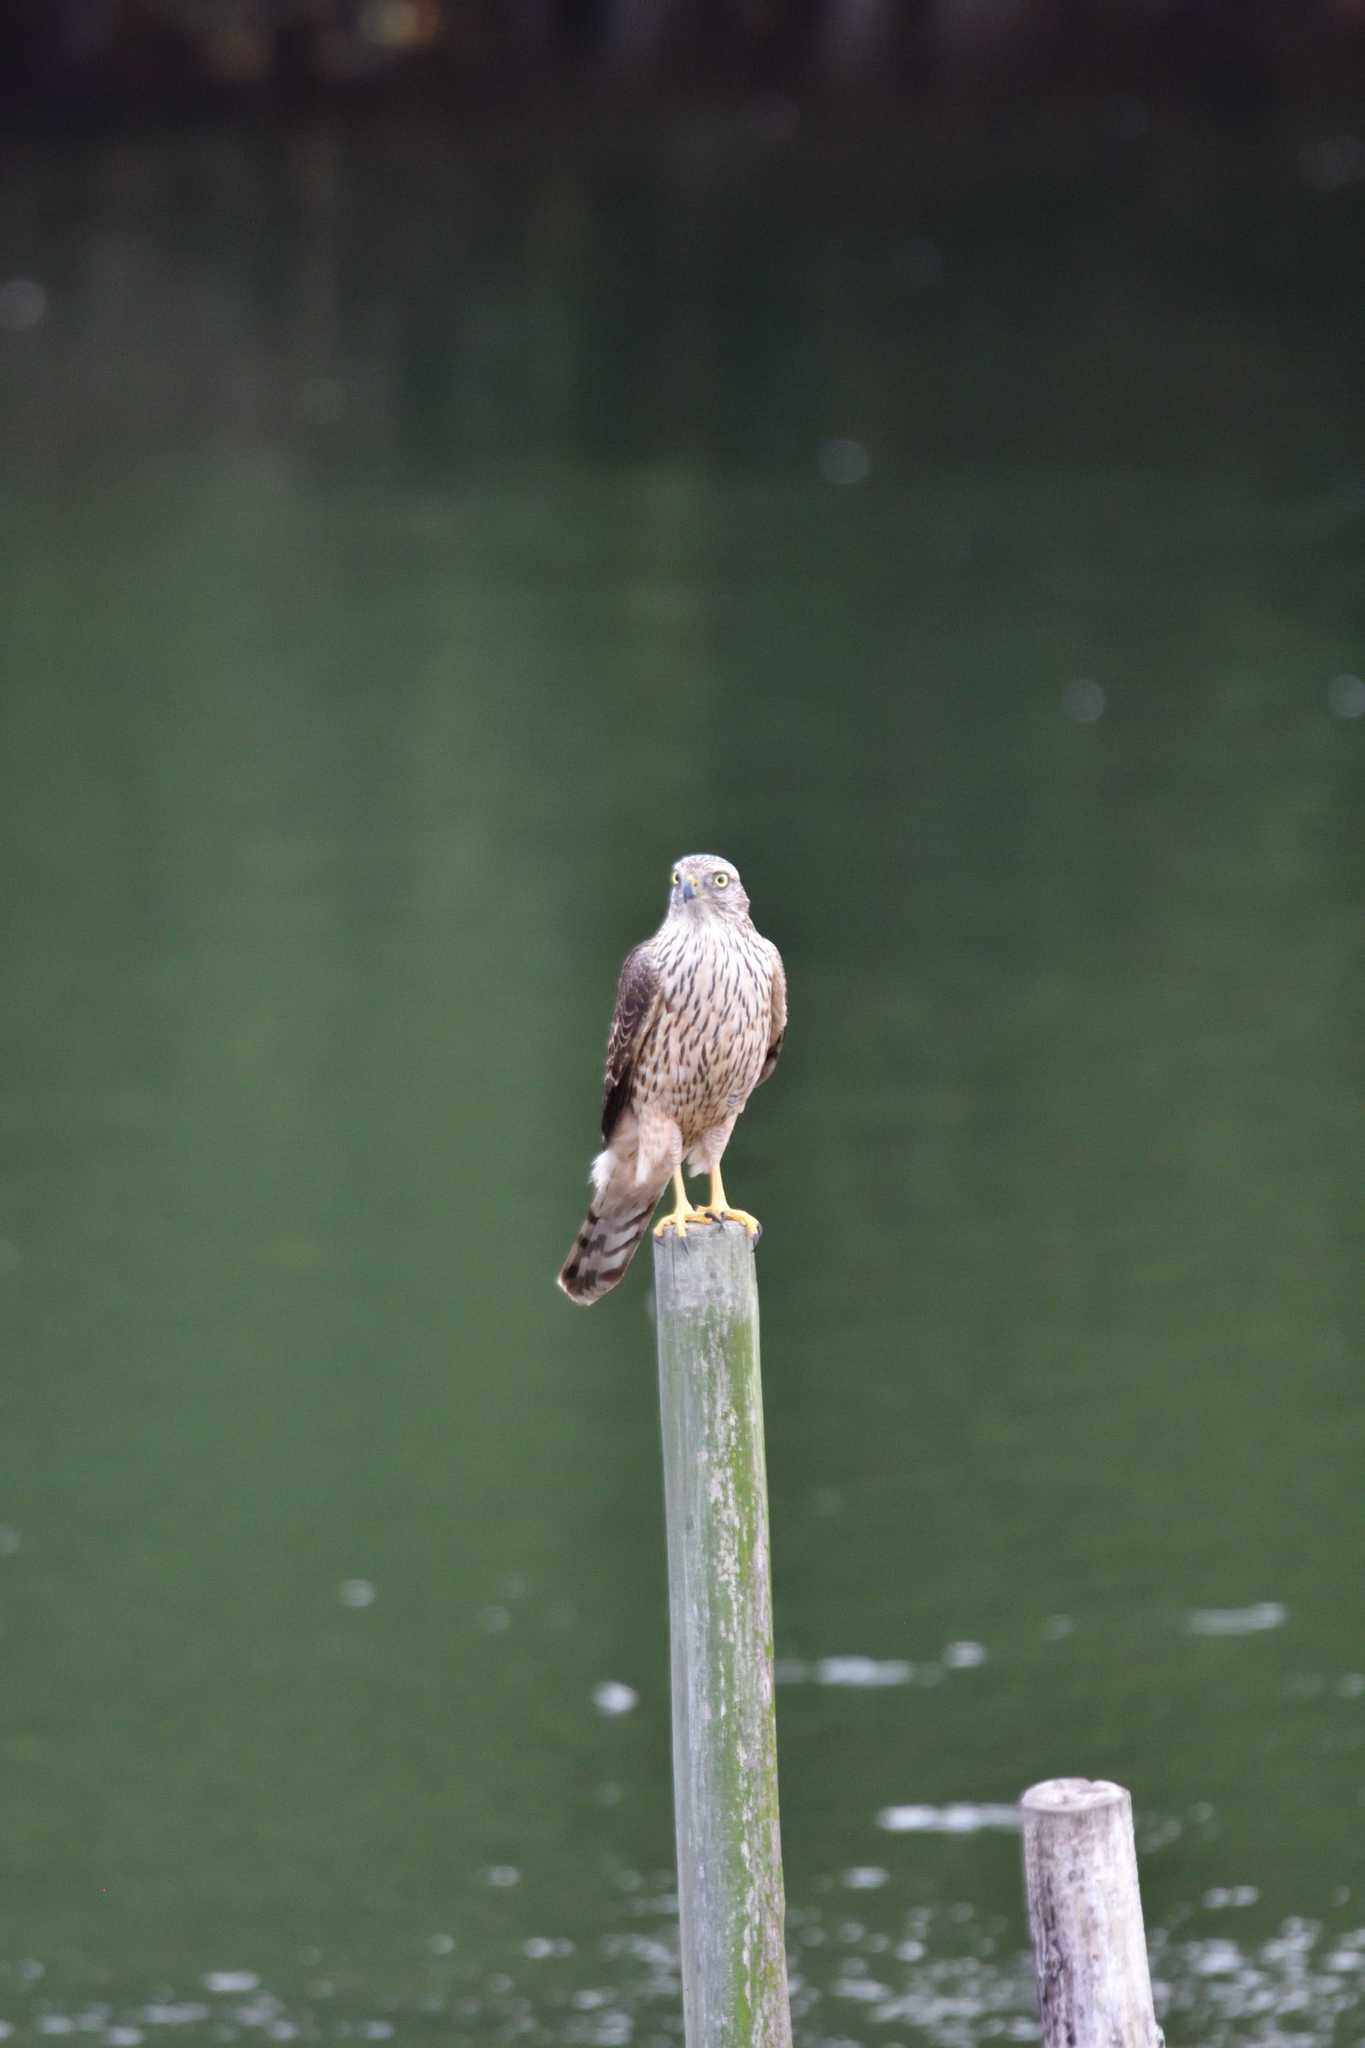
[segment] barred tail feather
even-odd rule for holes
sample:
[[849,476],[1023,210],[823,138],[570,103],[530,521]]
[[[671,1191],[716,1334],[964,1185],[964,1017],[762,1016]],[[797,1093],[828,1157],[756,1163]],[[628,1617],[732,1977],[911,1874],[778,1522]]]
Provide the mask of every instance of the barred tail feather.
[[595,1199],[578,1231],[573,1247],[557,1277],[557,1284],[569,1299],[586,1307],[610,1291],[621,1280],[646,1233],[664,1182],[644,1199],[631,1196],[626,1207],[599,1208]]

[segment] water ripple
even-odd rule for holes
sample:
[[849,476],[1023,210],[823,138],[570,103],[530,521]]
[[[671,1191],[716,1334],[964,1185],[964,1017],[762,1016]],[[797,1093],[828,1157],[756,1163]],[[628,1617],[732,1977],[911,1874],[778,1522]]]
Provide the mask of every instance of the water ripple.
[[1208,1637],[1241,1635],[1273,1629],[1284,1625],[1288,1618],[1288,1608],[1276,1601],[1263,1601],[1241,1608],[1195,1608],[1186,1613],[1184,1624],[1186,1632]]

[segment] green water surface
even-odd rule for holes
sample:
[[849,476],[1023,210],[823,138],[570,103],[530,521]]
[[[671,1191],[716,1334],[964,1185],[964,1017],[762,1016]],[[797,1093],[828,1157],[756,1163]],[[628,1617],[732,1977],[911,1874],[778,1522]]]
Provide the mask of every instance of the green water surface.
[[582,1316],[550,1284],[581,1212],[615,964],[657,922],[673,857],[700,848],[736,859],[792,981],[790,1047],[726,1161],[730,1196],[759,1212],[785,1838],[798,2035],[805,2048],[956,2048],[1033,2029],[1011,1800],[1041,1775],[1107,1774],[1132,1787],[1160,1999],[1171,2044],[1356,2044],[1365,2032],[1365,1428],[1361,1235],[1365,778],[1365,396],[1359,265],[1365,184],[1327,178],[1312,117],[1219,137],[1178,116],[814,127],[764,103],[633,127],[468,136],[430,123],[10,141],[0,207],[0,302],[0,1698],[0,2034],[142,2041],[676,2042],[663,1541],[648,1270]]

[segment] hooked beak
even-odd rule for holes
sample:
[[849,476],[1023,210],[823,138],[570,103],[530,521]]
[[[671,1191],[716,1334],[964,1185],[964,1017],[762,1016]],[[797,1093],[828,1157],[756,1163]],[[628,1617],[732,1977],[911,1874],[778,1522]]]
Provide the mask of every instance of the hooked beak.
[[681,894],[684,901],[689,902],[695,900],[697,893],[697,886],[694,880],[689,876],[683,878],[681,885]]

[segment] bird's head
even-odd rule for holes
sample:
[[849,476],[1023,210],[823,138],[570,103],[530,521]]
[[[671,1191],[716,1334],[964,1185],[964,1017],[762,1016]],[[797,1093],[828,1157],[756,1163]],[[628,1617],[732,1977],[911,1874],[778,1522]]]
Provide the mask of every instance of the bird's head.
[[696,854],[682,857],[672,870],[669,903],[669,915],[696,917],[720,916],[741,919],[748,915],[749,901],[737,869],[725,858],[706,854]]

